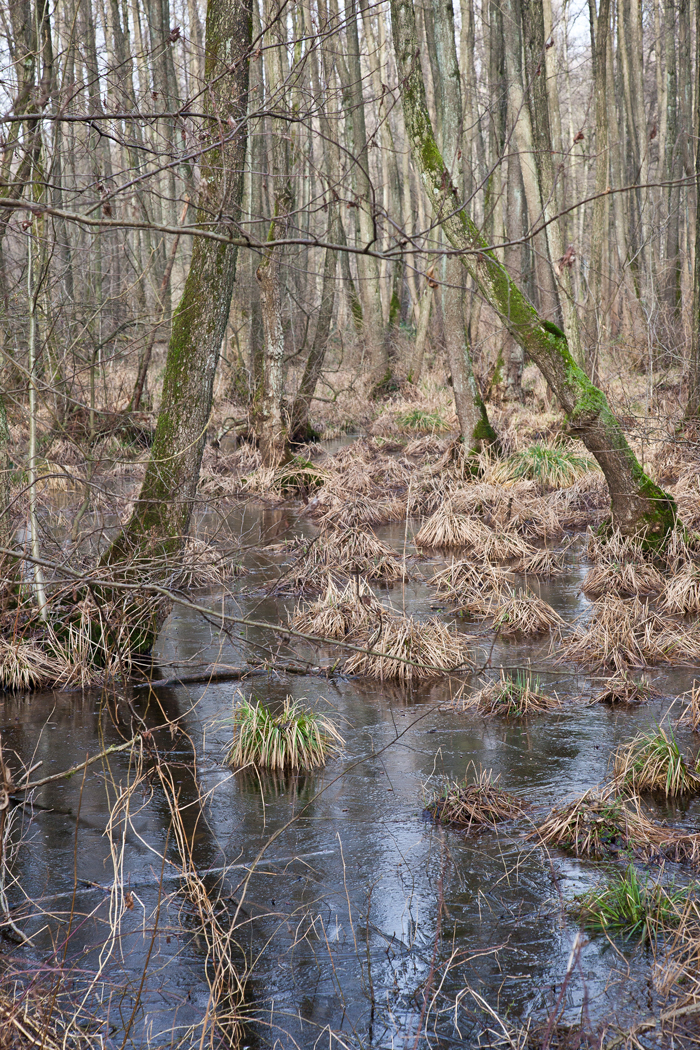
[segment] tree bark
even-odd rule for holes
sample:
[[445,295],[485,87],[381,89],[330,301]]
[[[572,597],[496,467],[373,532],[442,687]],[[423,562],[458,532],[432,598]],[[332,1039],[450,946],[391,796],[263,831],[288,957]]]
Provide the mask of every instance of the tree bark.
[[[235,277],[237,247],[197,237],[182,297],[175,312],[166,362],[161,406],[146,474],[131,519],[103,558],[110,565],[132,557],[140,559],[156,554],[167,556],[176,554],[184,544],[189,528],[212,400],[213,384],[228,316]],[[248,80],[248,53],[251,37],[250,0],[209,0],[206,25],[206,78],[210,88],[204,95],[209,133],[201,163],[201,181],[196,212],[198,224],[225,234],[231,229],[221,216],[237,218],[241,204],[246,145],[246,115]]]
[[467,217],[437,146],[427,108],[424,83],[417,58],[415,19],[412,0],[391,0],[393,34],[405,121],[413,156],[433,208],[446,233],[490,304],[544,375],[567,415],[570,431],[581,438],[601,466],[609,486],[613,524],[626,535],[641,534],[648,547],[662,544],[677,520],[674,500],[644,474],[603,394],[588,378],[570,354],[564,333],[553,324],[543,321],[492,253],[474,223]]
[[[445,258],[443,267],[444,281],[441,292],[446,352],[453,383],[453,390],[463,443],[470,452],[481,452],[482,445],[496,441],[496,435],[491,425],[476,382],[464,320],[463,304],[464,296],[461,266],[458,258],[451,254]],[[460,155],[463,145],[463,109],[461,79],[456,48],[454,16],[452,0],[434,0],[432,5],[437,77],[436,88],[436,104],[442,130],[438,138],[441,152],[447,159],[447,168],[451,171],[460,171]],[[417,382],[421,368],[414,373],[413,381]]]
[[607,57],[610,15],[610,0],[600,0],[598,14],[595,13],[595,0],[590,0],[591,46],[593,60],[596,129],[595,134],[595,199],[593,205],[590,266],[589,274],[588,343],[586,357],[587,371],[592,380],[596,380],[602,331],[601,318],[603,311],[603,268],[604,244],[608,236],[608,199],[605,195],[609,179],[608,134],[608,116],[606,92],[607,74]]

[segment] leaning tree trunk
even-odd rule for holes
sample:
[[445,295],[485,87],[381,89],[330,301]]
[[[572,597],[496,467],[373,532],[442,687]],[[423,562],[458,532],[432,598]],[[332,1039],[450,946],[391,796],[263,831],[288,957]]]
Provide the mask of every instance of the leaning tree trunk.
[[[233,244],[196,237],[183,294],[174,315],[165,368],[161,406],[147,471],[131,518],[104,558],[110,564],[132,557],[171,556],[179,552],[188,533],[211,406],[213,384],[228,316],[235,277],[237,250]],[[234,222],[241,206],[246,145],[246,115],[251,17],[250,0],[209,0],[207,12],[205,77],[210,88],[203,95],[209,136],[201,162],[201,182],[196,217],[205,229],[227,234],[232,228],[222,220],[213,225],[212,216],[232,216]]]
[[550,322],[543,321],[487,245],[475,224],[466,214],[434,138],[419,58],[412,0],[391,0],[392,25],[405,122],[412,153],[438,220],[486,298],[546,378],[568,416],[569,430],[581,439],[600,464],[609,485],[613,523],[626,535],[642,534],[648,545],[662,544],[677,518],[674,500],[645,476],[603,394],[589,379],[571,355],[564,333]]
[[[697,141],[695,151],[695,172],[698,185],[696,192],[695,252],[694,263],[694,274],[692,298],[692,315],[689,366],[688,394],[685,413],[685,423],[700,424],[700,140]],[[700,105],[700,4],[696,4],[696,92]]]

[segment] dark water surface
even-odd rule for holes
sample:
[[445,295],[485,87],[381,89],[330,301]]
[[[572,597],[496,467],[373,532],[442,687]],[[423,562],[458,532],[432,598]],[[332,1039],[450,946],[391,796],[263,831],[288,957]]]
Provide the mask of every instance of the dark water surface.
[[[238,915],[236,960],[249,968],[246,1043],[265,1045],[414,1047],[426,1022],[429,1042],[442,1046],[474,1045],[500,1026],[484,1004],[508,1024],[543,1023],[561,994],[564,1022],[632,1022],[653,1008],[650,955],[579,935],[564,903],[599,878],[601,866],[546,852],[524,837],[550,807],[606,780],[613,748],[662,717],[675,697],[693,684],[693,668],[647,672],[665,697],[625,711],[574,701],[595,692],[595,682],[556,662],[548,641],[495,644],[492,667],[532,667],[544,685],[572,701],[559,712],[510,723],[444,707],[465,679],[447,678],[413,689],[359,680],[281,674],[234,682],[135,692],[133,706],[153,726],[176,721],[185,733],[160,731],[154,742],[168,757],[193,863],[203,876],[224,928]],[[33,793],[34,807],[14,808],[14,838],[21,838],[7,892],[17,923],[33,944],[11,950],[15,967],[30,970],[40,958],[71,974],[75,1004],[106,1019],[104,1045],[145,1047],[198,1046],[209,997],[206,939],[198,929],[196,906],[180,891],[180,861],[168,806],[148,754],[141,776],[127,750]],[[27,763],[43,762],[33,777],[50,775],[132,735],[128,698],[97,692],[4,696],[2,746]],[[291,694],[334,716],[345,738],[345,748],[321,773],[295,778],[233,774],[225,764],[234,692],[280,703]],[[495,770],[503,787],[535,803],[533,816],[500,832],[468,837],[434,827],[421,818],[425,797],[444,777],[461,778],[470,762]],[[287,662],[290,651],[258,629],[228,636],[182,607],[173,612],[156,647],[162,676],[171,675],[173,662],[237,664],[270,653]],[[280,555],[247,554],[248,574],[236,581],[233,596],[197,598],[213,607],[276,622],[297,600],[265,597],[264,586],[282,567]],[[226,527],[249,543],[314,532],[291,510],[247,508],[231,511]],[[578,591],[588,563],[577,540],[564,577],[534,586],[570,622],[589,605]],[[386,602],[420,617],[434,614],[432,588],[416,580],[379,593]],[[415,557],[408,530],[407,560],[417,576],[431,576],[441,559]],[[696,802],[666,815],[684,827],[697,828],[700,809]],[[406,533],[403,525],[376,530],[381,538],[403,551]],[[692,734],[678,731],[678,742],[694,752]],[[255,872],[248,866],[267,842],[268,847]],[[325,664],[333,661],[331,653],[308,653]],[[462,623],[458,629],[472,635],[480,626]],[[486,634],[482,661],[492,644]]]

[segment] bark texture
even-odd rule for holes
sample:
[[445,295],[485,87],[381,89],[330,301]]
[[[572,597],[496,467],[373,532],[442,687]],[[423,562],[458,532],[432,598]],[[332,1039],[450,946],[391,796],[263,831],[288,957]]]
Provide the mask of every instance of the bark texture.
[[[162,401],[147,470],[132,517],[105,557],[110,564],[132,556],[169,555],[179,551],[188,533],[211,406],[213,383],[228,316],[234,283],[237,251],[236,246],[199,238],[195,242],[183,294],[175,312],[165,368]],[[206,79],[210,86],[204,96],[209,116],[209,135],[202,158],[201,184],[197,205],[197,221],[225,233],[229,228],[221,216],[237,217],[241,204],[246,145],[246,115],[248,80],[248,53],[251,36],[250,0],[209,0],[206,27]]]
[[571,432],[581,438],[600,464],[609,485],[613,522],[626,535],[642,533],[649,544],[661,544],[676,521],[675,501],[644,474],[603,394],[591,381],[570,353],[564,333],[552,323],[543,321],[487,246],[478,228],[465,212],[435,140],[426,101],[425,88],[418,58],[413,0],[391,0],[392,25],[405,122],[412,152],[434,211],[453,246],[464,253],[461,258],[489,302],[544,375],[567,415]]

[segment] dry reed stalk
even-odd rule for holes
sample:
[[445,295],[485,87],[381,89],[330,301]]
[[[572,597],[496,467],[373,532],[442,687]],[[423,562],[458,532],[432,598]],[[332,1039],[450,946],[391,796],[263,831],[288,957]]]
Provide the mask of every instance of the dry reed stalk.
[[678,650],[678,641],[674,633],[667,632],[665,621],[646,604],[636,599],[621,599],[611,595],[594,602],[591,620],[586,628],[578,626],[569,638],[565,640],[558,660],[577,662],[591,669],[611,669],[621,672],[631,666],[642,666],[671,660]]
[[408,617],[389,616],[382,617],[376,629],[366,638],[366,647],[378,654],[360,653],[353,654],[344,664],[345,674],[370,677],[381,681],[394,680],[407,684],[435,677],[453,670],[472,666],[467,647],[458,635],[453,634],[445,624],[436,619],[420,622]]
[[0,638],[0,686],[4,689],[13,691],[35,689],[46,687],[64,679],[69,674],[69,664],[60,653],[51,650],[39,641],[25,640],[21,638],[11,640]]
[[644,791],[663,792],[668,797],[700,792],[700,776],[689,766],[681,752],[672,733],[659,726],[656,731],[652,730],[637,735],[629,743],[618,748],[615,754],[613,770],[613,784],[619,789],[637,794]]
[[689,727],[695,732],[700,732],[700,685],[697,681],[693,683],[687,707],[675,724],[681,726]]
[[593,698],[592,703],[621,704],[638,704],[650,699],[658,694],[645,679],[637,680],[631,679],[626,673],[622,673],[608,680],[603,690]]
[[601,561],[589,570],[585,578],[581,589],[587,598],[594,599],[607,595],[615,595],[620,597],[649,596],[658,595],[664,588],[663,578],[653,565],[642,563],[621,563]]
[[291,622],[294,628],[302,632],[326,638],[342,639],[358,633],[377,621],[383,614],[382,604],[375,597],[367,581],[359,577],[349,581],[344,589],[340,590],[329,575],[324,596],[305,609],[296,608]]
[[429,800],[423,812],[436,823],[466,832],[495,829],[501,824],[518,819],[531,808],[531,804],[500,788],[497,783],[499,777],[494,777],[492,770],[477,769],[472,762],[472,775],[469,779],[469,767],[462,782],[447,782],[442,789]]
[[663,837],[667,830],[649,820],[641,811],[639,800],[635,798],[622,801],[609,791],[600,794],[591,790],[561,807],[554,808],[544,822],[527,836],[531,839],[537,838],[544,846],[559,848],[573,853],[577,856],[597,860],[631,851],[646,861],[658,853]]
[[662,605],[670,612],[684,616],[689,615],[697,615],[700,611],[700,568],[693,563],[686,562],[677,574],[667,581],[663,592]]
[[503,635],[527,634],[532,635],[544,633],[556,627],[562,627],[566,624],[555,610],[534,593],[519,589],[516,593],[506,596],[501,596],[493,621],[493,627]]
[[558,697],[545,695],[539,691],[539,683],[528,675],[518,674],[514,677],[507,676],[502,669],[499,679],[491,682],[476,692],[466,696],[463,692],[459,692],[452,703],[462,711],[476,710],[485,715],[502,715],[518,717],[533,713],[540,713],[560,708],[562,704]]

